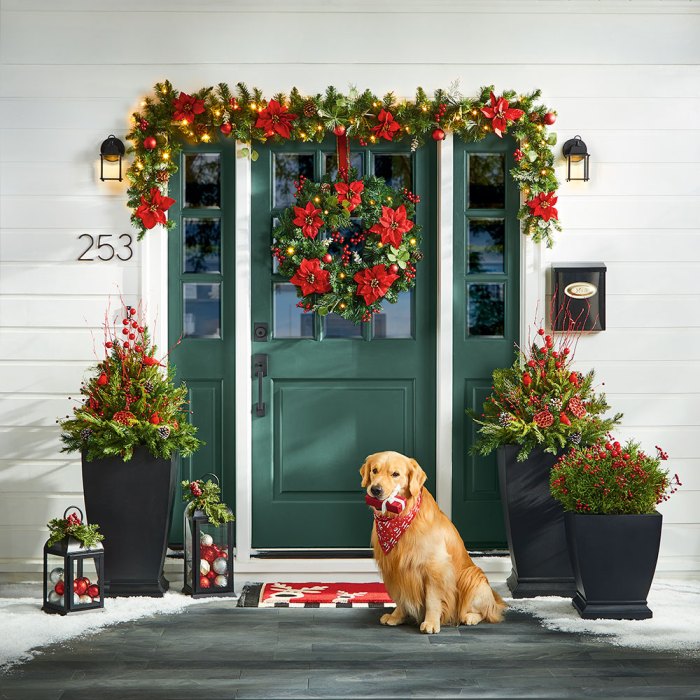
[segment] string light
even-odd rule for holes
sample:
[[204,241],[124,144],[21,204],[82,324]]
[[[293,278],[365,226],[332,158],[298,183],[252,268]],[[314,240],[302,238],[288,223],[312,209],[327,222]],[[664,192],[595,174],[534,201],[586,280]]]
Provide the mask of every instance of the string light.
[[139,170],[143,170],[145,166],[144,165],[141,161],[136,161],[136,166]]
[[339,305],[339,307],[342,311],[343,310],[346,308],[346,304],[343,302],[342,301]]
[[255,103],[251,103],[250,108],[253,112],[254,111],[258,108],[257,107]]
[[182,119],[181,121],[181,125],[183,126],[187,126],[188,124],[188,120],[186,119]]
[[286,250],[287,254],[291,256],[292,254],[293,256],[295,252],[295,248],[291,246],[289,246]]
[[316,203],[320,203],[320,201],[321,201],[319,196],[315,196],[314,198],[314,202]]
[[409,241],[410,245],[415,246],[417,243],[417,239],[415,238],[411,238]]
[[201,138],[202,138],[202,141],[207,142],[211,141],[210,140],[210,136],[208,133],[204,133]]
[[340,272],[339,274],[339,278],[341,279],[345,279],[346,275],[344,272]]
[[163,160],[166,161],[170,159],[170,154],[168,151],[164,151],[166,152],[163,152],[162,157]]

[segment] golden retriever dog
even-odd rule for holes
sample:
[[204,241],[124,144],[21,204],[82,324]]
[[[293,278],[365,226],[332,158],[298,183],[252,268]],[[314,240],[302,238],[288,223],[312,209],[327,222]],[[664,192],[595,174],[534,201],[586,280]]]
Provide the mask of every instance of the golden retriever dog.
[[[363,486],[369,496],[383,501],[394,494],[405,499],[406,504],[400,515],[374,509],[375,520],[371,539],[375,557],[388,593],[396,604],[394,611],[381,617],[380,622],[385,625],[400,625],[411,617],[419,623],[421,632],[431,634],[440,632],[441,625],[474,625],[484,620],[495,623],[501,621],[506,604],[491,587],[484,572],[473,563],[455,526],[439,508],[433,497],[424,486],[426,474],[416,461],[397,452],[387,451],[369,455],[360,470]],[[378,523],[382,531],[379,537],[377,531]]]

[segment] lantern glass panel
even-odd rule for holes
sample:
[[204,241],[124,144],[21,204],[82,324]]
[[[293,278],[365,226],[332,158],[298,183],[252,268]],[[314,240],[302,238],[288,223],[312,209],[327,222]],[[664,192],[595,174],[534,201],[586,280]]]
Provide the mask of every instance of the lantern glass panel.
[[78,608],[89,605],[99,604],[101,598],[99,586],[98,565],[95,557],[80,557],[72,559],[71,564],[72,569],[73,591],[73,606]]
[[51,553],[46,553],[46,602],[55,606],[64,607],[65,574],[64,567],[64,557]]
[[[228,538],[229,528],[225,525],[216,527],[205,521],[199,524],[200,560],[200,576],[195,580],[196,584],[195,589],[196,593],[216,593],[229,588],[231,562],[229,560],[229,553],[230,543]],[[205,578],[209,583],[204,583]]]

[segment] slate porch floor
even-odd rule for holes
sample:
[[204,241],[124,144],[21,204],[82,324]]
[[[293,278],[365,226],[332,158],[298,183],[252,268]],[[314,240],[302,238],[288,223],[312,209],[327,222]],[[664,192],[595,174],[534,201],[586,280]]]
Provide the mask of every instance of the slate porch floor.
[[193,607],[178,615],[159,616],[115,626],[93,636],[48,649],[37,658],[0,678],[0,699],[43,700],[127,700],[134,697],[152,700],[255,698],[425,697],[524,698],[611,697],[700,697],[700,660],[672,654],[613,647],[598,638],[547,631],[526,614],[510,611],[504,624],[444,629],[438,636],[421,635],[415,626],[389,628],[378,625],[381,609],[236,609],[229,600]]

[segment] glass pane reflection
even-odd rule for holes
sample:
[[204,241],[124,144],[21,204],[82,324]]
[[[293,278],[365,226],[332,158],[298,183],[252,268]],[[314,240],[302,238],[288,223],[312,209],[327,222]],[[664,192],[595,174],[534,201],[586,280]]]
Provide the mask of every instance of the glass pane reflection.
[[469,208],[505,208],[505,156],[501,154],[469,154],[468,170],[469,174],[468,195]]
[[505,238],[505,219],[471,219],[468,223],[467,266],[468,273],[501,273],[505,271],[504,262]]
[[467,333],[471,336],[504,336],[505,299],[505,283],[482,284],[468,283],[467,288],[468,301],[467,308]]
[[192,208],[203,208],[220,207],[220,154],[197,153],[199,154],[185,154],[185,202],[184,206]]
[[336,314],[329,314],[324,317],[325,328],[324,337],[330,338],[362,339],[362,325],[356,325],[350,321]]
[[403,292],[398,295],[398,300],[395,304],[385,303],[382,304],[382,312],[373,316],[373,332],[374,338],[380,339],[389,338],[412,338],[412,299],[413,291],[410,292]]
[[410,154],[374,154],[374,174],[379,177],[382,177],[390,187],[397,189],[407,188],[412,191],[412,160]]
[[315,315],[311,313],[305,313],[296,305],[299,301],[295,285],[287,283],[273,284],[273,304],[274,310],[273,319],[273,333],[275,338],[310,338],[314,336],[313,324]]
[[[325,173],[330,175],[332,179],[336,179],[337,175],[337,153],[327,153],[325,156]],[[364,169],[363,158],[362,153],[356,153],[350,152],[350,164],[351,168],[357,171],[357,177],[362,177]]]
[[184,283],[183,288],[183,335],[187,337],[208,338],[221,338],[221,330],[220,283]]
[[184,273],[221,273],[220,259],[221,235],[221,219],[205,219],[183,218],[185,247],[184,252]]
[[281,208],[290,206],[296,201],[294,196],[296,191],[294,182],[299,180],[300,174],[313,180],[314,172],[313,164],[314,158],[312,154],[278,153],[274,155],[273,178],[273,207]]

